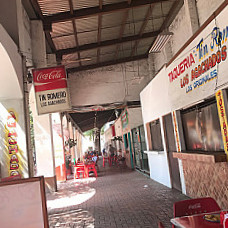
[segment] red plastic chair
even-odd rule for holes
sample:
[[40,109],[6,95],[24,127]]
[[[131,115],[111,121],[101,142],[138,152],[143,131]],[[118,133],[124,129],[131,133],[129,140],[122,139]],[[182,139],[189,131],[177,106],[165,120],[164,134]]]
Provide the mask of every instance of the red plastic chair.
[[109,158],[107,157],[103,157],[103,167],[105,167],[105,162],[108,162],[109,164]]
[[[218,211],[222,210],[221,209],[217,203],[213,198],[209,197],[204,197],[206,198],[198,198],[175,202],[173,206],[174,213],[174,217],[178,217],[191,215],[203,213],[208,213]],[[174,228],[175,226],[173,225],[172,227]]]
[[76,179],[80,178],[80,177],[82,173],[82,177],[85,178],[86,176],[85,168],[83,163],[77,163],[75,167],[74,165],[74,179]]
[[97,171],[95,167],[95,163],[93,163],[95,162],[91,163],[87,165],[86,164],[87,172],[86,170],[87,174],[87,177],[89,177],[89,172],[93,172],[96,177],[97,177]]

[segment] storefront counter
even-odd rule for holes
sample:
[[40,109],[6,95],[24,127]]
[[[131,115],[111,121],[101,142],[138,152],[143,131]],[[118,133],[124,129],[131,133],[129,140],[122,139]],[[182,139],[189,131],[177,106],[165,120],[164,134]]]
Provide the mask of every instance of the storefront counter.
[[186,189],[186,193],[189,197],[194,198],[210,196],[214,198],[217,201],[221,208],[227,208],[228,204],[228,193],[227,189],[228,183],[228,166],[226,154],[221,152],[221,153],[202,154],[190,152],[188,153],[179,153],[175,152],[177,153],[173,153],[173,157],[177,158],[182,160],[184,178]]
[[182,160],[191,160],[201,162],[213,163],[222,162],[227,162],[227,158],[226,154],[222,152],[220,153],[190,153],[192,152],[185,153],[187,152],[182,153],[174,152],[173,155],[174,158],[178,158]]

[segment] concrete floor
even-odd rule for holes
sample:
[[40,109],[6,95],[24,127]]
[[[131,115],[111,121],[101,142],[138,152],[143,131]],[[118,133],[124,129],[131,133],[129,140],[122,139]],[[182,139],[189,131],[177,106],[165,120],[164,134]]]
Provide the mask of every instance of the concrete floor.
[[179,192],[171,189],[152,180],[148,177],[136,171],[133,171],[127,168],[113,167],[103,167],[99,164],[98,178],[94,178],[91,174],[89,178],[77,180],[69,180],[66,182],[59,183],[59,191],[51,194],[47,194],[47,204],[49,216],[49,220],[50,228],[59,227],[80,227],[111,228],[156,228],[159,220],[167,227],[171,227],[170,221],[173,213],[172,205],[176,201],[187,199],[187,197]]

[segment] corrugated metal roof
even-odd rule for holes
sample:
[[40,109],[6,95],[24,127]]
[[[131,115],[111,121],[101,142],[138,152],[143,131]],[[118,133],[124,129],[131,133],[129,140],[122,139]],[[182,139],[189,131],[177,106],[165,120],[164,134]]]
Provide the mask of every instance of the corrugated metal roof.
[[53,41],[57,50],[71,48],[76,46],[75,37],[74,35],[69,35],[71,36],[65,36],[53,38]]
[[38,0],[39,5],[42,11],[43,15],[49,15],[56,14],[60,12],[65,12],[70,10],[69,1],[67,0]]
[[64,22],[54,23],[52,26],[52,30],[51,34],[52,38],[59,37],[59,36],[72,35],[74,33],[73,29],[73,25],[71,21],[68,21]]
[[103,0],[103,5],[117,3],[121,2],[125,2],[128,0]]
[[101,39],[102,41],[105,40],[118,39],[119,38],[120,26],[118,27],[103,29],[101,31]]
[[[102,0],[103,5],[113,4],[113,10],[107,8],[108,12],[100,12],[96,10],[99,8],[99,0],[38,0],[38,3],[44,16],[50,16],[53,14],[60,14],[66,12],[59,17],[56,15],[53,19],[59,19],[61,22],[65,18],[65,22],[52,23],[52,30],[50,33],[54,44],[57,50],[77,47],[76,38],[78,39],[78,45],[80,46],[88,44],[92,44],[92,49],[80,52],[81,62],[82,66],[93,64],[99,62],[112,60],[114,61],[120,58],[130,57],[133,49],[136,45],[134,56],[137,55],[146,54],[152,43],[155,37],[143,39],[139,42],[131,41],[119,44],[115,44],[108,46],[100,47],[100,51],[98,53],[98,48],[93,47],[100,41],[101,45],[103,42],[115,39],[121,40],[120,34],[123,38],[159,30],[168,16],[173,5],[177,0],[164,1],[161,3],[143,4],[137,7],[133,7],[134,4],[129,5],[130,9],[122,8],[124,9],[119,9],[120,5],[116,3],[124,2],[127,5],[128,0]],[[80,10],[81,18],[71,19],[70,10],[70,5],[71,1],[74,10]],[[75,53],[70,55],[64,55],[63,58],[78,61],[78,54]],[[98,42],[98,29],[99,17],[101,17],[101,22],[100,39]],[[72,20],[75,22],[77,33],[75,38],[73,24]],[[47,24],[51,21],[45,17],[43,19]],[[150,6],[152,10],[150,15],[146,17],[149,11]],[[85,9],[95,7],[95,10],[87,10]],[[140,0],[131,0],[134,1],[140,3]],[[55,51],[50,42],[50,47]],[[100,53],[100,58],[96,55]],[[178,10],[181,6],[179,3]],[[36,14],[40,14],[38,10]],[[90,11],[92,15],[88,15]],[[87,58],[91,60],[83,60]],[[70,62],[70,66],[74,65]],[[75,65],[79,65],[79,63],[75,63]]]
[[138,44],[138,47],[144,46],[148,46],[149,49],[149,47],[155,39],[156,38],[150,37],[152,38],[148,38],[140,40]]
[[149,6],[144,6],[142,7],[134,8],[129,11],[129,15],[128,20],[129,21],[132,23],[139,21],[145,20],[144,19],[148,10]]
[[96,31],[98,28],[98,17],[96,16],[94,17],[84,18],[75,20],[76,22],[76,26],[78,34],[79,33],[83,32]]
[[123,35],[123,37],[135,35],[139,34],[141,27],[143,23],[143,21],[141,21],[139,22],[126,24],[125,29]]
[[86,8],[98,6],[99,4],[99,0],[72,0],[73,4],[73,6],[74,10]]
[[74,60],[77,59],[78,59],[78,54],[77,53],[73,53],[71,54],[63,55],[62,59],[64,60],[62,61],[69,61],[69,62]]
[[100,48],[100,53],[103,54],[115,53],[116,49],[116,45],[111,45],[113,46],[109,46]]
[[118,58],[121,58],[130,57],[131,53],[132,50],[130,49],[126,50],[120,50],[118,53]]
[[142,47],[137,47],[137,48],[134,55],[136,56],[137,55],[141,55],[145,53],[148,49],[148,46],[140,46]]
[[156,17],[164,15],[165,16],[166,14],[167,16],[169,12],[171,7],[172,7],[173,3],[172,1],[165,1],[167,2],[163,2],[159,4],[154,5],[153,16],[154,17]]
[[97,56],[97,49],[91,49],[91,50],[80,52],[81,59],[82,58],[98,57]]
[[66,68],[75,68],[80,66],[79,62],[75,62],[73,61],[71,62],[63,62],[63,66],[64,64]]
[[125,50],[132,49],[134,44],[133,40],[132,42],[126,42],[121,44],[120,46],[120,50]]
[[114,53],[112,53],[103,55],[101,53],[100,57],[100,61],[104,61],[104,62],[113,60],[115,56]]
[[90,32],[86,32],[77,34],[79,43],[79,45],[82,45],[92,43],[96,43],[97,41],[97,31],[94,31]]
[[108,14],[106,14],[102,16],[102,28],[108,28],[118,26],[120,26],[123,19],[124,13],[126,12],[122,11],[118,12],[120,11],[114,13]]
[[96,64],[97,62],[97,58],[93,57],[87,60],[88,61],[83,61],[81,62],[83,66],[87,65]]

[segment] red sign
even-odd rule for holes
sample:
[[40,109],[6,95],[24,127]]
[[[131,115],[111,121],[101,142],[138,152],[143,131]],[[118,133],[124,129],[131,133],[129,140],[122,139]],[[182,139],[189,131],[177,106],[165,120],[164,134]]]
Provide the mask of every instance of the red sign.
[[35,69],[31,72],[33,72],[33,78],[35,85],[35,91],[38,92],[43,91],[56,89],[65,88],[67,87],[66,80],[66,76],[65,67],[63,66],[55,66],[57,67],[39,69]]
[[56,112],[66,111],[71,109],[69,96],[68,93],[66,76],[65,67],[63,66],[56,66],[49,68],[35,69],[32,71],[33,75],[33,79],[35,88],[36,98],[36,102],[37,106],[38,114],[44,114]]

